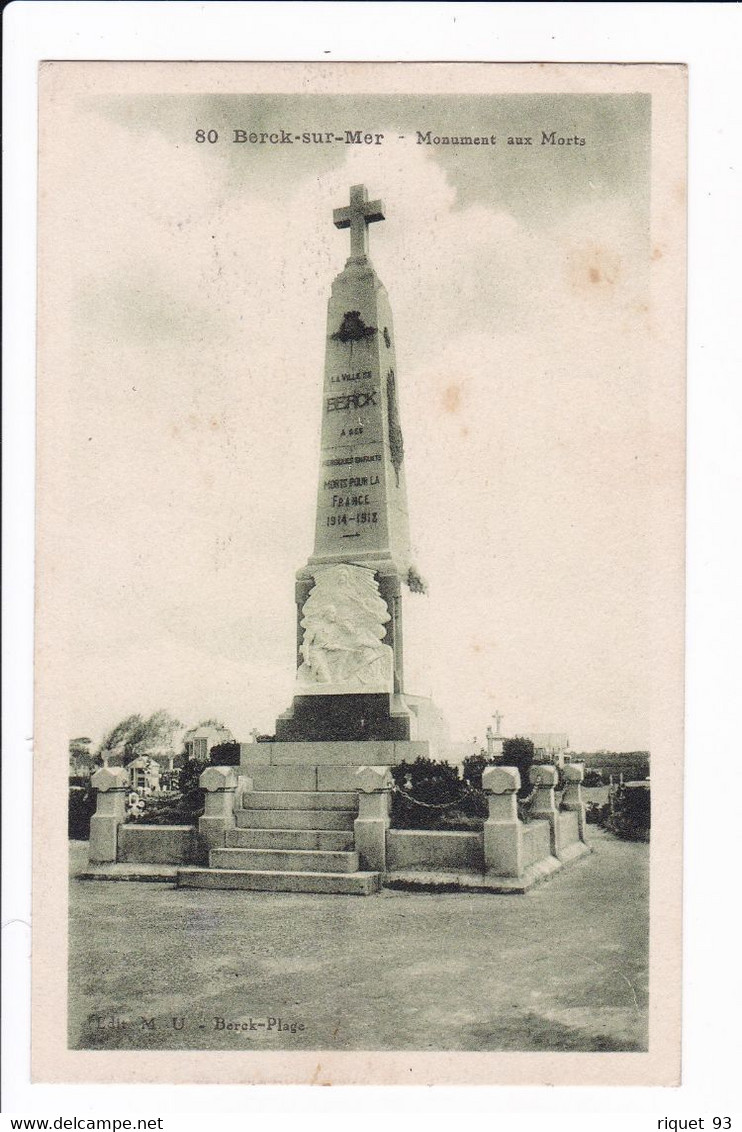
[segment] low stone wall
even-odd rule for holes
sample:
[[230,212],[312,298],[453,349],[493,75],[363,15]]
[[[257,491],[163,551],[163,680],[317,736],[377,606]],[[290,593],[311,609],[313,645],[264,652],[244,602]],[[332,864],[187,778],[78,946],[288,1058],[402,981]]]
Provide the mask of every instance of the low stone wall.
[[121,824],[118,831],[117,861],[121,863],[153,864],[172,865],[201,863],[205,858],[196,829],[191,826],[151,826],[136,824]]
[[[302,790],[357,795],[359,812],[353,823],[353,834],[362,870],[377,873],[441,872],[477,875],[510,884],[538,866],[554,869],[589,852],[585,839],[585,809],[581,794],[582,767],[569,765],[564,769],[565,789],[558,809],[555,796],[557,771],[549,765],[532,766],[530,776],[534,790],[527,823],[518,820],[517,801],[520,779],[517,768],[490,766],[483,771],[482,788],[488,799],[488,815],[481,833],[473,832],[390,829],[390,798],[394,783],[387,763],[356,765],[354,761],[301,766],[295,748],[302,744],[251,744],[251,755],[257,747],[280,748],[281,761],[273,761],[274,752],[259,751],[261,756],[253,770],[262,790],[285,792],[290,795]],[[130,786],[124,768],[100,768],[90,782],[97,792],[97,809],[91,820],[89,859],[91,864],[181,865],[206,863],[208,850],[224,848],[226,835],[235,828],[235,809],[241,806],[244,792],[254,790],[252,777],[238,775],[236,768],[207,766],[200,778],[205,809],[197,827],[126,824],[126,794]],[[364,749],[370,754],[382,747],[404,748],[405,744],[367,744]],[[345,750],[365,744],[330,744]]]
[[438,832],[415,830],[388,830],[386,836],[387,857],[386,866],[388,871],[399,869],[415,869],[433,871],[482,871],[484,866],[481,834],[455,831]]
[[528,868],[550,857],[551,853],[550,842],[550,829],[548,821],[534,821],[523,826],[523,850],[524,868]]

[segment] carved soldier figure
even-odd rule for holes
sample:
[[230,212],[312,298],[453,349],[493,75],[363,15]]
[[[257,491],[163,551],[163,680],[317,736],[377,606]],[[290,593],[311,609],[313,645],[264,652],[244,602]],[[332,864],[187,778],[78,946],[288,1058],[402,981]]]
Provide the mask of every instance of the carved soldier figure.
[[303,661],[296,676],[300,685],[330,684],[341,687],[361,689],[387,685],[391,679],[392,649],[382,643],[389,614],[372,574],[364,569],[343,564],[317,571],[316,583],[305,605],[302,621],[304,635],[300,650]]

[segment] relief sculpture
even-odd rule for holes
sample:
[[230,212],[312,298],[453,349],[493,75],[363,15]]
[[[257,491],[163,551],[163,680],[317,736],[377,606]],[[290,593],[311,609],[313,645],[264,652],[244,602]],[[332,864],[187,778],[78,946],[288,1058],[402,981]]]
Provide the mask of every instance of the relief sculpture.
[[373,693],[393,691],[393,655],[391,647],[382,643],[390,616],[386,603],[380,595],[372,572],[363,568],[344,564],[316,570],[315,584],[304,606],[301,624],[304,632],[301,648],[302,661],[297,674],[298,693],[303,695],[359,692]]

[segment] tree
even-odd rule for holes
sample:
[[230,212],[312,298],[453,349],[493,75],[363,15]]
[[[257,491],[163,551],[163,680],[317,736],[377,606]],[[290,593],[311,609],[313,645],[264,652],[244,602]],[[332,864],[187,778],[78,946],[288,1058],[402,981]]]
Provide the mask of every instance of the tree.
[[519,795],[525,797],[531,792],[531,788],[528,775],[529,770],[534,760],[535,747],[532,741],[521,736],[504,740],[503,747],[503,765],[516,767],[520,773],[521,785]]
[[98,750],[99,755],[105,750],[114,749],[123,746],[123,761],[125,766],[139,755],[156,746],[166,746],[171,742],[173,732],[183,725],[166,711],[161,709],[145,719],[139,714],[127,717],[115,726],[103,739]]
[[75,778],[88,778],[98,761],[90,751],[91,739],[87,737],[78,737],[69,741],[70,775]]

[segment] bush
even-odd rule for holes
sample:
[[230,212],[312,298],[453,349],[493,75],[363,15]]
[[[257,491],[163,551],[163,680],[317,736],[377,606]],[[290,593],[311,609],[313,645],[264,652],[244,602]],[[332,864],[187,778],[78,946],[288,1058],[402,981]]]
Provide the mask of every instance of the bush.
[[202,772],[209,764],[207,760],[189,759],[181,769],[178,778],[178,788],[181,798],[181,803],[180,807],[183,812],[199,816],[204,812],[204,796],[205,792],[199,785],[199,779]]
[[144,799],[144,809],[129,815],[126,821],[132,824],[159,825],[196,825],[198,818],[203,814],[203,802],[194,809],[193,802],[197,800],[197,791],[191,791],[187,796],[177,793],[164,796],[152,796]]
[[648,841],[650,836],[651,814],[651,801],[650,792],[647,788],[619,786],[614,790],[606,803],[586,803],[586,819],[588,823],[596,824],[623,839],[641,841]]
[[90,821],[97,804],[97,791],[88,785],[86,786],[70,786],[68,798],[68,837],[73,840],[88,840],[90,835]]
[[199,785],[200,775],[209,763],[205,760],[189,759],[178,773],[178,789],[174,792],[162,795],[154,795],[143,798],[144,808],[128,816],[126,821],[136,824],[161,825],[195,825],[204,811],[204,798],[205,792]]
[[517,737],[504,740],[502,757],[495,758],[487,758],[484,753],[468,756],[464,759],[462,773],[464,784],[474,790],[481,790],[482,776],[485,767],[493,765],[502,765],[517,768],[520,774],[521,786],[518,792],[519,800],[526,797],[533,791],[529,781],[529,770],[534,760],[534,743],[530,740]]
[[210,765],[219,766],[238,766],[240,763],[240,744],[235,741],[229,741],[214,746],[211,750],[209,757],[209,761]]
[[504,740],[502,764],[506,766],[512,766],[517,768],[520,774],[521,786],[518,792],[518,798],[527,797],[532,791],[529,779],[529,771],[534,759],[535,748],[532,741],[521,737]]
[[600,772],[591,769],[586,771],[583,780],[583,786],[588,787],[599,787],[603,785],[603,778]]
[[593,802],[588,802],[586,806],[586,821],[590,824],[596,824],[605,828],[607,824],[610,814],[610,805],[607,803],[601,804]]
[[633,787],[619,786],[614,793],[610,808],[610,814],[606,823],[606,828],[623,839],[643,841],[648,841],[651,823],[651,801],[650,790],[643,787]]
[[463,761],[462,774],[462,778],[465,784],[472,789],[481,790],[482,782],[482,775],[484,770],[487,765],[494,765],[495,760],[492,759],[488,760],[484,754],[480,753],[479,754],[467,756]]
[[412,797],[414,801],[397,792],[393,795],[392,810],[392,825],[396,828],[440,830],[463,829],[481,829],[483,819],[487,813],[487,801],[481,790],[481,771],[479,791],[474,791],[461,779],[458,769],[446,763],[421,758],[412,763],[402,763],[391,768],[396,786]]

